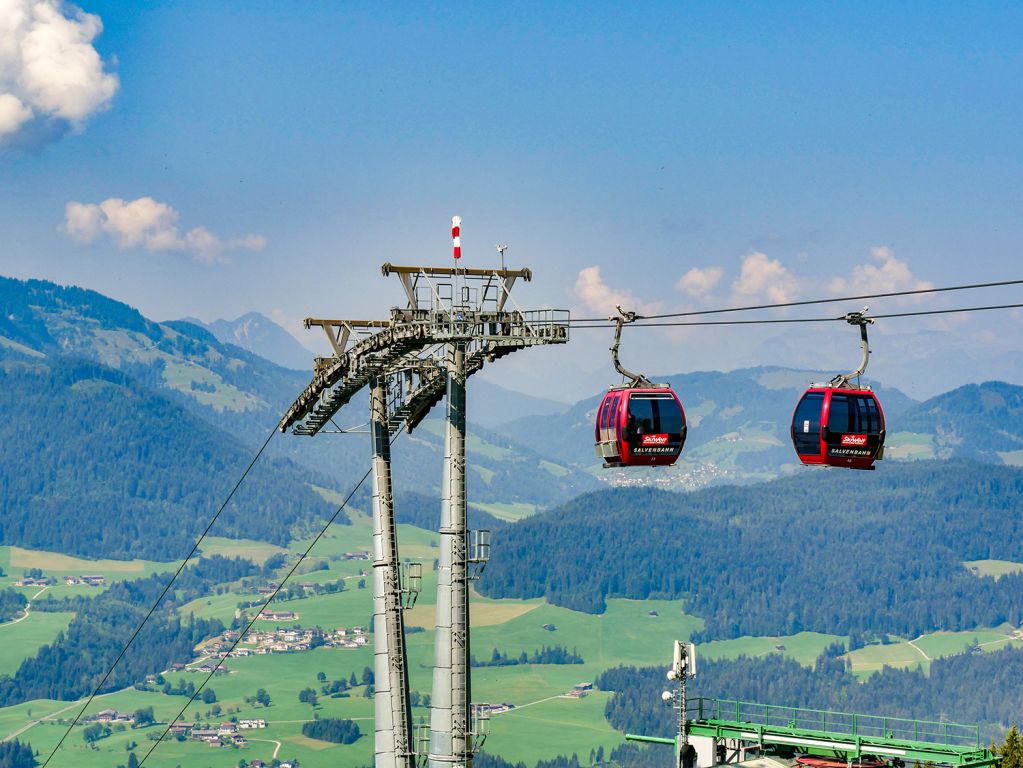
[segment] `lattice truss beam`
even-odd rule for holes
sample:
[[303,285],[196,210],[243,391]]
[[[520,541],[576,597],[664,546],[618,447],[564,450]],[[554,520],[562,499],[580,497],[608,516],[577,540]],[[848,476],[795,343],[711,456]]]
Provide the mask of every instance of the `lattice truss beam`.
[[521,349],[539,345],[567,343],[569,339],[569,312],[551,309],[524,311],[517,307],[509,292],[517,279],[531,280],[530,270],[462,270],[426,267],[396,267],[385,263],[382,273],[398,275],[408,300],[406,308],[393,308],[389,320],[342,320],[307,318],[304,326],[324,330],[333,352],[331,357],[316,359],[313,379],[282,418],[278,429],[311,436],[319,433],[348,402],[376,376],[388,381],[389,419],[392,431],[403,428],[411,432],[444,396],[446,371],[445,350],[450,343],[466,343],[466,377],[480,371],[484,365]]

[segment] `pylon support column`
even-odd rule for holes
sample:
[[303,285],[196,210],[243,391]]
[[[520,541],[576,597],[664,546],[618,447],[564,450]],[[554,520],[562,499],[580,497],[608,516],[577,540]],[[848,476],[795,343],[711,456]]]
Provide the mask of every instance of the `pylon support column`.
[[371,425],[373,505],[373,602],[375,738],[375,768],[414,768],[415,764],[411,741],[412,728],[399,568],[400,564],[395,526],[391,476],[390,435],[384,379],[375,377],[371,383]]
[[471,696],[469,657],[469,617],[465,437],[466,426],[465,343],[459,342],[450,345],[448,353],[446,443],[442,491],[434,676],[433,680],[429,764],[430,768],[467,768],[472,765]]

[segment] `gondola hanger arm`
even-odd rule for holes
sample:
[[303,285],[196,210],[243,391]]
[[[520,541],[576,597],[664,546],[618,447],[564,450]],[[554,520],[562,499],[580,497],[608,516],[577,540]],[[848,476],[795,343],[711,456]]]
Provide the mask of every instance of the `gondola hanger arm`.
[[857,379],[865,372],[869,360],[870,352],[866,325],[875,323],[875,319],[866,315],[870,307],[866,306],[859,312],[849,312],[842,318],[851,325],[859,326],[861,338],[862,357],[860,365],[856,370],[848,374],[839,374],[831,380],[831,385],[839,388],[849,388],[851,379]]
[[618,353],[620,345],[622,329],[625,324],[633,322],[641,317],[632,311],[626,311],[617,305],[619,315],[608,317],[609,321],[616,323],[614,342],[610,349],[614,367],[620,374],[628,380],[627,386],[631,388],[640,387],[649,387],[653,384],[643,375],[630,372],[621,365]]

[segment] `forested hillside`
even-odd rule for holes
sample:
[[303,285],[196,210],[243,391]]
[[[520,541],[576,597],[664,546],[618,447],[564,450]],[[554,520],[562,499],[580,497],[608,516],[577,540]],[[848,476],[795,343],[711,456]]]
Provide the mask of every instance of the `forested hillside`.
[[1023,560],[1023,521],[1017,513],[1023,501],[1023,470],[966,462],[892,463],[873,473],[818,470],[760,485],[715,488],[684,495],[646,489],[610,490],[583,496],[561,507],[498,530],[494,537],[495,557],[480,583],[480,591],[491,597],[545,597],[555,604],[590,612],[602,612],[605,597],[685,598],[685,611],[705,618],[705,630],[694,639],[729,638],[750,635],[784,635],[807,630],[846,635],[867,635],[884,632],[913,636],[936,629],[955,630],[1023,621],[1023,574],[996,579],[971,575],[961,561],[979,559]]
[[[153,322],[131,307],[92,291],[37,280],[23,281],[0,277],[0,358],[21,361],[71,355],[116,369],[210,424],[230,434],[254,451],[311,377],[311,357],[306,372],[285,369],[242,348],[221,342],[209,330],[187,321]],[[474,500],[548,505],[562,502],[581,492],[599,487],[599,482],[589,475],[573,473],[537,452],[506,437],[475,426],[475,416],[470,412],[468,489]],[[268,455],[289,458],[341,488],[350,488],[368,467],[369,445],[365,435],[323,435],[313,439],[290,436],[272,442]],[[399,439],[394,445],[394,487],[424,493],[439,493],[443,449],[441,424],[435,420],[422,425],[412,436]],[[483,386],[469,398],[474,409],[495,413],[509,401],[500,388]],[[362,424],[367,420],[368,400],[363,392],[336,419],[344,427]]]
[[[0,362],[0,409],[6,416],[0,424],[0,542],[93,557],[175,559],[188,551],[253,455],[247,447],[122,373],[91,362],[55,358],[30,363]],[[254,538],[286,545],[294,527],[310,526],[333,510],[304,483],[310,473],[287,460],[263,458],[219,520],[214,535]]]
[[1023,430],[1019,425],[1023,410],[1023,388],[1002,382],[986,382],[964,386],[931,399],[909,410],[893,427],[900,431],[925,435],[929,438],[931,452],[940,457],[966,457],[1017,464],[1023,463]]
[[[698,676],[686,687],[689,697],[711,697],[795,707],[986,725],[988,737],[995,737],[1000,729],[1020,720],[1021,705],[1019,681],[1023,671],[1023,649],[1008,648],[990,653],[966,653],[932,661],[929,671],[886,668],[861,683],[846,670],[840,655],[844,650],[840,645],[830,648],[811,669],[777,653],[765,657],[702,661]],[[660,698],[666,684],[662,667],[643,668],[616,667],[598,677],[595,684],[602,689],[616,692],[604,709],[609,722],[618,730],[660,736],[672,734],[674,713]]]

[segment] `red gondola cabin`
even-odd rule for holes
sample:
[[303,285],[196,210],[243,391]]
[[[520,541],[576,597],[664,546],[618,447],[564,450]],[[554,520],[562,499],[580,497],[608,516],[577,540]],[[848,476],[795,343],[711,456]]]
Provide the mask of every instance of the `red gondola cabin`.
[[868,389],[839,388],[824,386],[814,386],[807,390],[795,409],[791,430],[793,444],[800,461],[805,465],[819,465],[860,469],[873,469],[874,461],[882,459],[885,436],[884,415],[877,397]]
[[605,466],[670,466],[676,462],[683,448],[687,431],[684,411],[678,398],[669,387],[624,387],[610,389],[603,399],[597,412],[595,430],[596,454],[605,461]]

